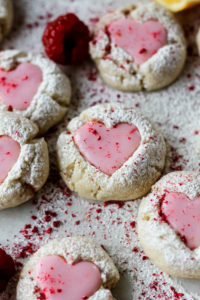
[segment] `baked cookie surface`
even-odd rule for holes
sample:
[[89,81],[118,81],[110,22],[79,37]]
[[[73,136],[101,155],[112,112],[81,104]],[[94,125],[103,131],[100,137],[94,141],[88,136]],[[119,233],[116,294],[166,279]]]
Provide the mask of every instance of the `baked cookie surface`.
[[1,162],[0,167],[0,209],[16,206],[30,199],[45,183],[49,173],[49,161],[47,145],[43,138],[39,139],[34,139],[38,132],[38,128],[34,123],[27,119],[10,112],[0,112],[0,158]]
[[106,201],[113,200],[128,200],[135,199],[145,194],[160,175],[164,166],[166,149],[164,140],[161,134],[156,130],[148,119],[141,115],[138,111],[120,104],[112,103],[111,104],[99,105],[95,106],[84,111],[77,117],[71,120],[66,131],[59,136],[57,144],[57,151],[60,173],[67,186],[72,190],[78,192],[80,196],[87,198]]
[[65,74],[56,66],[56,64],[47,59],[37,55],[33,55],[30,53],[26,53],[19,50],[7,50],[0,53],[0,110],[3,111],[9,110],[21,115],[35,122],[39,128],[39,135],[43,134],[51,127],[60,121],[64,116],[67,110],[67,104],[69,104],[71,95],[71,88],[69,80]]
[[11,28],[13,21],[13,7],[12,0],[0,0],[0,41],[8,34]]
[[162,7],[153,3],[145,5],[132,6],[112,11],[103,17],[96,26],[93,39],[90,43],[90,53],[97,66],[102,77],[107,84],[115,88],[126,91],[138,91],[144,89],[149,91],[158,89],[167,86],[175,80],[182,70],[186,56],[186,46],[184,36],[181,28],[172,14]]
[[[114,299],[109,289],[115,286],[119,278],[119,273],[112,260],[99,244],[93,241],[83,237],[70,237],[59,240],[54,240],[43,246],[31,257],[22,270],[17,288],[17,300],[36,300],[42,294],[46,296],[48,300],[51,294],[54,300],[58,299],[73,300],[79,299],[98,300],[114,300]],[[70,286],[66,283],[70,281]],[[83,298],[79,298],[81,294]],[[84,276],[85,272],[88,274]]]
[[138,221],[138,233],[140,242],[145,252],[152,261],[161,269],[170,275],[179,277],[200,278],[200,264],[199,260],[200,252],[200,234],[199,230],[200,214],[200,175],[194,172],[180,171],[167,174],[152,187],[152,192],[146,197],[142,201],[139,208]]

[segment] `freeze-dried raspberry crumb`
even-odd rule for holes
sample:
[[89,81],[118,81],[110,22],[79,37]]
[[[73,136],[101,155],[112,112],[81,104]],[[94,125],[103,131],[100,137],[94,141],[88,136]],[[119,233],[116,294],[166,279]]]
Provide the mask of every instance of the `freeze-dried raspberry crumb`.
[[80,63],[87,57],[89,49],[89,44],[90,36],[88,27],[73,13],[68,13],[68,14],[60,16],[55,20],[47,24],[47,25],[42,38],[43,43],[47,56],[54,61],[61,64],[75,64]]
[[3,249],[0,249],[0,293],[4,291],[6,288],[7,284],[9,280],[15,273],[15,265],[13,260],[11,256],[6,253]]

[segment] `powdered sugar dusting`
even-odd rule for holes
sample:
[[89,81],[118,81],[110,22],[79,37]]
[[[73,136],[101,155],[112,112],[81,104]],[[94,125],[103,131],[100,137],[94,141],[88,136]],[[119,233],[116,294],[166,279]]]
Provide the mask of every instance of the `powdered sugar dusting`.
[[[75,68],[68,68],[64,71],[71,77],[73,90],[73,99],[66,119],[56,128],[51,130],[46,137],[50,149],[51,173],[48,182],[32,201],[18,208],[1,212],[0,224],[1,228],[1,243],[16,260],[20,269],[20,262],[24,263],[31,254],[51,238],[60,238],[71,235],[84,235],[93,238],[105,247],[119,269],[121,274],[121,280],[113,294],[117,300],[162,299],[198,299],[199,295],[194,296],[194,291],[200,295],[198,280],[178,280],[165,274],[153,265],[145,255],[140,246],[137,235],[137,213],[140,200],[122,204],[110,203],[106,206],[102,204],[81,199],[75,194],[71,194],[60,178],[55,157],[55,146],[58,135],[64,131],[69,120],[77,115],[84,109],[91,105],[116,101],[138,108],[155,123],[157,128],[163,133],[167,143],[167,159],[165,173],[174,170],[200,170],[200,144],[199,121],[200,89],[199,85],[200,67],[196,46],[194,39],[200,22],[199,16],[200,12],[198,6],[194,9],[178,15],[185,23],[186,38],[189,42],[188,48],[189,54],[184,71],[179,79],[172,85],[165,89],[151,93],[144,92],[129,94],[110,89],[105,85],[97,74],[95,66],[90,62]],[[13,47],[36,52],[43,52],[41,38],[46,22],[53,19],[59,15],[69,11],[77,13],[80,18],[92,27],[97,20],[109,10],[121,6],[121,0],[109,1],[86,1],[76,0],[72,1],[60,0],[55,4],[55,0],[37,0],[33,1],[23,0],[14,1],[17,25],[12,33],[1,47]],[[16,279],[14,279],[2,297],[3,300],[15,300],[14,290]],[[132,0],[126,2],[137,3]]]

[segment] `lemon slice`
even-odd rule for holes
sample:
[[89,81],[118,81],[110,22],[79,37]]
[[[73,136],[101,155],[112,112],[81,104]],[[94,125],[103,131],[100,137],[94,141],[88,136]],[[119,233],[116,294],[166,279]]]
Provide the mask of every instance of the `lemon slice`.
[[199,30],[197,34],[196,40],[199,54],[200,56],[200,27]]
[[181,11],[185,9],[190,8],[195,5],[200,4],[200,0],[156,0],[156,2],[162,5],[173,12],[176,12]]

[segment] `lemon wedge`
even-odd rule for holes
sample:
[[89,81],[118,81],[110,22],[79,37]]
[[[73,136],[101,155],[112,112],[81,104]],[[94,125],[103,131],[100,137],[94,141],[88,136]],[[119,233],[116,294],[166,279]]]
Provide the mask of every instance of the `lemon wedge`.
[[199,30],[197,34],[196,40],[199,54],[200,56],[200,27]]
[[155,1],[161,5],[162,5],[168,9],[173,12],[178,12],[184,10],[188,8],[190,8],[198,4],[200,4],[200,0],[157,0]]

